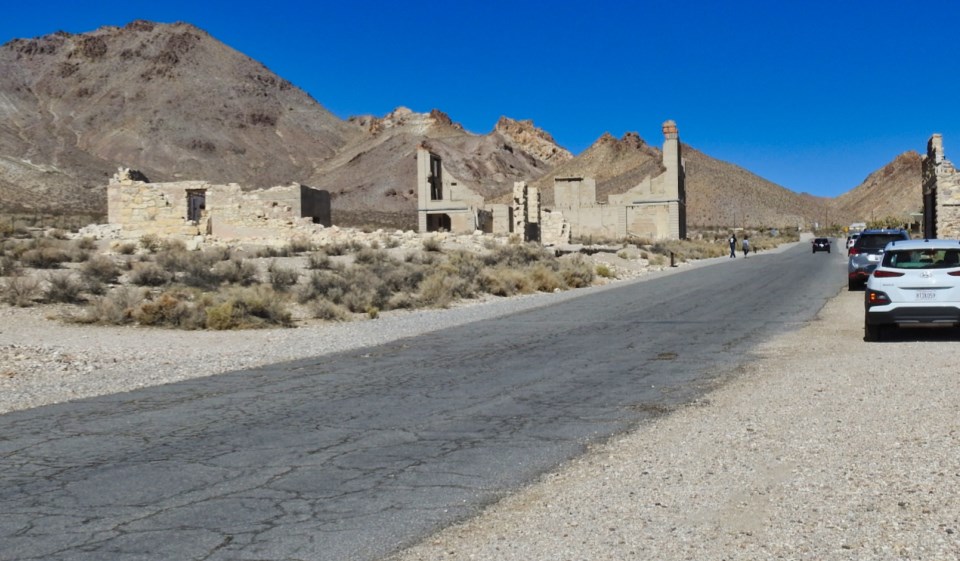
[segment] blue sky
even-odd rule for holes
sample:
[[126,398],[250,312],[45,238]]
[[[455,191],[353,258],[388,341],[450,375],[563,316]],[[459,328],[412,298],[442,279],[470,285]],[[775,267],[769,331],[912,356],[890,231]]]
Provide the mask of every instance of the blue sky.
[[960,162],[960,36],[960,1],[851,1],[839,0],[706,2],[522,1],[449,2],[356,0],[336,2],[107,1],[86,3],[53,0],[40,4],[6,3],[0,25],[0,41],[39,36],[59,30],[79,33],[140,19],[190,22],[296,84],[337,115],[384,114],[401,105],[420,112],[440,108],[473,133],[488,133],[501,115],[532,120],[573,153],[582,152],[602,134],[635,131],[651,144],[661,145],[660,123],[675,119],[683,141],[712,156],[734,163],[792,190],[833,197],[857,186],[866,176],[907,150],[923,151],[931,133],[943,133],[947,157]]

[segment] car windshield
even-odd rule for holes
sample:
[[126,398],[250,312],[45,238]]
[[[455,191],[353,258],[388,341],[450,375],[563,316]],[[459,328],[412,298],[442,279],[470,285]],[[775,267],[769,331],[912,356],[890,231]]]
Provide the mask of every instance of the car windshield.
[[877,234],[873,235],[860,236],[856,244],[857,249],[876,250],[883,249],[887,244],[893,241],[900,241],[904,239],[903,235],[893,234]]
[[828,240],[825,238],[818,238],[814,241],[817,243],[828,243]]
[[886,252],[884,256],[882,266],[887,268],[910,269],[955,268],[960,266],[960,250],[954,249],[919,249],[917,250],[894,250]]

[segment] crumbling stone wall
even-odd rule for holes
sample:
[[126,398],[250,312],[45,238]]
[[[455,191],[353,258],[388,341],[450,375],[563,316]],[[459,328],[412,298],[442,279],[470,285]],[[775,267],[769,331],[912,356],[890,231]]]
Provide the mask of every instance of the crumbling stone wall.
[[[132,178],[130,173],[116,175],[108,188],[108,219],[111,225],[119,225],[124,237],[135,238],[147,234],[163,236],[187,236],[210,235],[223,239],[236,239],[288,237],[294,227],[318,224],[330,226],[330,193],[294,183],[289,185],[244,192],[238,184],[217,185],[202,181],[150,183]],[[202,203],[197,205],[191,219],[190,196],[201,198]]]
[[924,238],[943,238],[956,239],[960,238],[960,174],[949,160],[945,158],[941,134],[933,134],[928,141],[926,155],[921,159],[924,212]]
[[[439,156],[430,152],[425,146],[421,145],[417,151],[418,232],[426,232],[444,229],[454,233],[470,233],[480,228],[480,212],[484,204],[483,198],[465,186],[444,167]],[[492,217],[488,222],[493,223]]]
[[597,202],[595,180],[588,177],[560,177],[555,179],[554,189],[555,209],[562,213],[570,225],[572,235],[576,237],[598,236],[620,238],[631,236],[653,239],[678,239],[686,237],[685,184],[685,175],[677,127],[673,121],[666,121],[662,128],[664,136],[663,157],[664,172],[656,177],[646,177],[638,184],[623,194],[609,196],[607,204]]

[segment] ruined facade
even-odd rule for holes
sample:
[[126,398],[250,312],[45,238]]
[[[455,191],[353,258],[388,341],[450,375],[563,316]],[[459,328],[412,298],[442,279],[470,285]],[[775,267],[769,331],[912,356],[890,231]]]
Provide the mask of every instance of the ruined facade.
[[573,237],[599,236],[613,238],[637,237],[657,240],[662,239],[680,239],[686,236],[685,178],[677,125],[672,121],[666,121],[661,128],[664,134],[663,157],[664,172],[656,177],[648,177],[621,195],[610,195],[606,204],[597,201],[595,180],[588,177],[559,177],[555,179],[554,195],[555,207],[570,225]]
[[328,192],[297,184],[243,192],[236,183],[221,185],[200,181],[149,183],[129,170],[121,169],[108,186],[108,219],[110,224],[119,226],[125,237],[137,237],[147,234],[182,237],[208,235],[224,239],[267,238],[281,238],[287,236],[293,226],[310,224],[331,225],[330,196]]
[[545,245],[569,244],[571,237],[598,236],[612,238],[682,239],[686,236],[685,177],[677,128],[673,120],[663,123],[663,173],[654,177],[647,177],[623,194],[609,196],[607,204],[597,202],[595,179],[587,177],[557,177],[554,183],[554,208],[542,207],[539,190],[519,181],[514,184],[512,205],[487,204],[482,197],[463,185],[444,167],[440,157],[422,146],[417,151],[418,213],[419,232],[446,230],[455,233],[469,233],[477,230],[489,233],[512,233],[527,241],[537,241]]
[[927,143],[927,153],[922,159],[923,225],[924,238],[945,238],[956,239],[960,238],[960,175],[952,163],[944,157],[942,134],[933,134]]

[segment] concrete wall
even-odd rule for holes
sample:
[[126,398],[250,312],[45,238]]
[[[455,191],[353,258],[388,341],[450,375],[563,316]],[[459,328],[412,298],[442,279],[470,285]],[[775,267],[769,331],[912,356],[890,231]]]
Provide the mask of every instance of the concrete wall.
[[960,174],[949,160],[945,158],[941,134],[933,134],[928,142],[927,153],[922,159],[922,180],[924,211],[924,237],[937,238],[960,239]]

